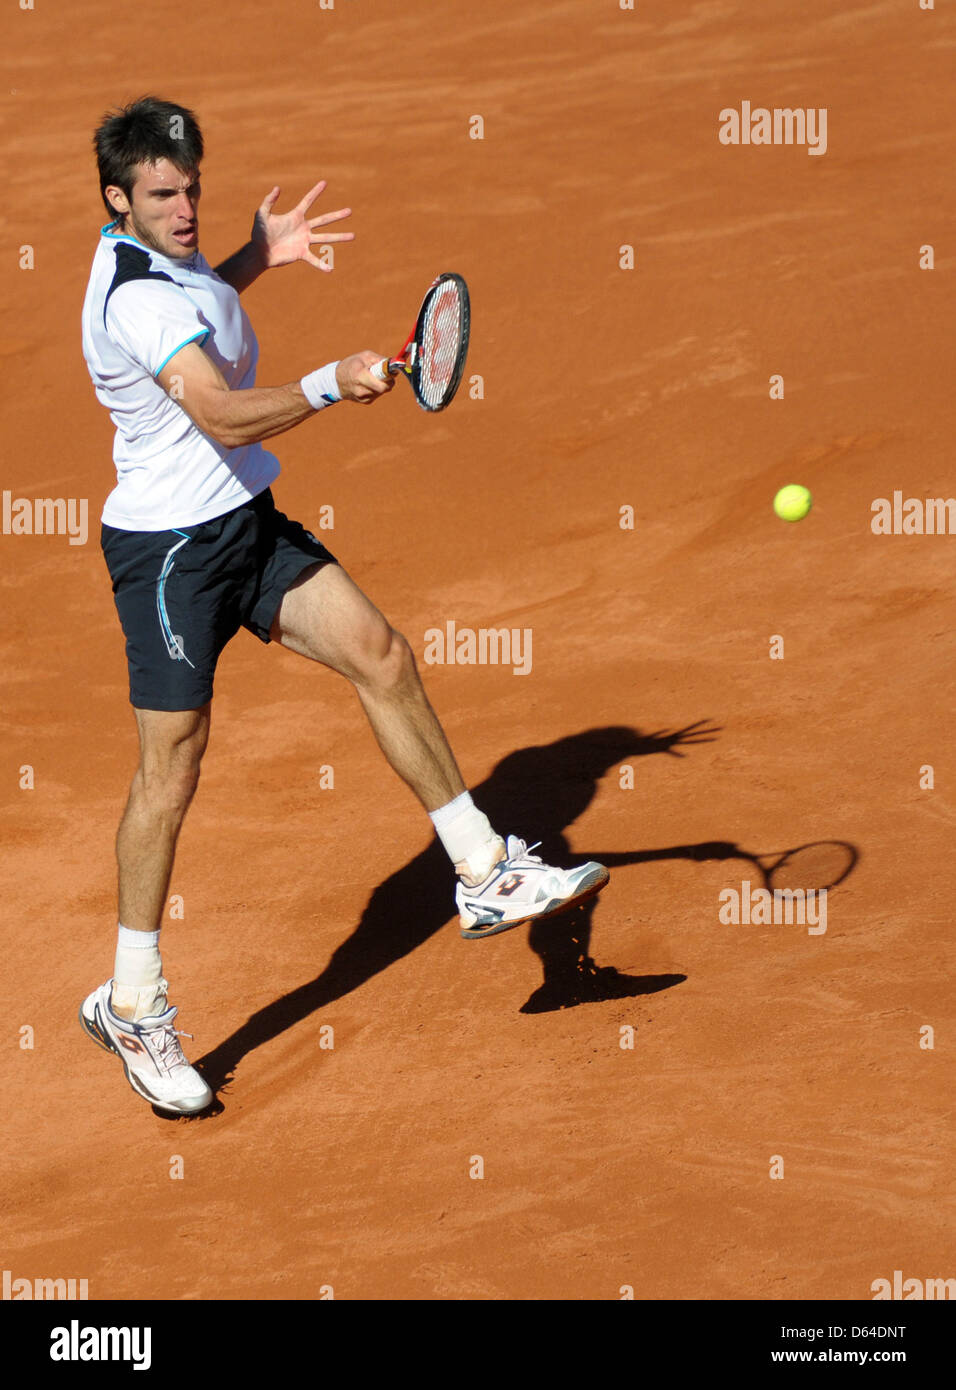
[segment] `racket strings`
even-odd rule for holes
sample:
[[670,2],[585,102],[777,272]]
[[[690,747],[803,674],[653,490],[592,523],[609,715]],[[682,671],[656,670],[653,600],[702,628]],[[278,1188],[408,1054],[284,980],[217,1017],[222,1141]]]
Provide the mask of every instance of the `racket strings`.
[[425,310],[418,363],[421,394],[427,405],[434,408],[440,405],[456,376],[463,339],[461,298],[455,282],[446,282],[438,290]]

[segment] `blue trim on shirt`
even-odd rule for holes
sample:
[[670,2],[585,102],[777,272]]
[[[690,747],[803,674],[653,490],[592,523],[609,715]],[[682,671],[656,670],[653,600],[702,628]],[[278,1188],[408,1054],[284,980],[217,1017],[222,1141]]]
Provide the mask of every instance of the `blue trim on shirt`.
[[185,346],[199,338],[205,339],[208,336],[209,330],[200,330],[189,338],[188,338],[169,354],[152,375],[158,376],[168,362]]
[[139,240],[130,233],[122,232],[111,232],[111,228],[118,226],[118,221],[113,221],[100,228],[100,234],[114,240],[128,240],[133,242],[137,245],[143,245]]

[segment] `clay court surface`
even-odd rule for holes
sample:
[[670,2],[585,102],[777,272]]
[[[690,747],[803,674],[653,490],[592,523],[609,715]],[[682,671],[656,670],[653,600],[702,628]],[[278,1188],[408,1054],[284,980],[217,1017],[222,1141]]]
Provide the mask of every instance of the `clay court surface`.
[[[953,16],[898,3],[613,3],[303,3],[122,6],[87,0],[81,10],[5,8],[4,488],[16,496],[89,499],[89,540],[2,534],[3,1123],[0,1264],[16,1277],[88,1278],[91,1299],[343,1299],[619,1299],[861,1299],[876,1278],[954,1276],[951,1182],[954,559],[956,536],[873,535],[873,499],[953,495]],[[425,682],[479,805],[558,863],[603,858],[612,880],[592,909],[473,944],[459,940],[448,864],[415,800],[384,764],[350,687],[332,674],[241,632],[221,660],[205,774],[183,834],[172,886],[184,914],[164,920],[163,959],[188,1053],[220,1093],[217,1111],[195,1122],[160,1119],[76,1024],[80,999],[111,972],[115,939],[113,837],[136,757],[122,640],[98,543],[100,507],[113,482],[110,420],[95,400],[80,350],[80,309],[102,214],[89,138],[104,109],[147,91],[194,107],[206,135],[201,250],[214,265],[245,240],[254,208],[275,182],[287,207],[321,176],[330,181],[318,211],[351,205],[356,242],[339,248],[331,277],[297,266],[263,277],[244,298],[261,343],[260,385],[279,384],[358,348],[397,351],[423,288],[441,269],[466,275],[475,319],[467,382],[445,416],[421,413],[403,382],[371,411],[343,406],[277,440],[279,507],[314,527],[332,505],[335,530],[318,533],[422,657],[430,626],[531,628],[534,669],[423,664]],[[827,930],[718,921],[720,891],[759,881],[754,856],[823,841],[856,861],[829,895]],[[722,146],[717,113],[744,100],[769,107],[828,108],[828,150]],[[794,481],[812,489],[814,511],[796,526],[772,515],[775,490]]]

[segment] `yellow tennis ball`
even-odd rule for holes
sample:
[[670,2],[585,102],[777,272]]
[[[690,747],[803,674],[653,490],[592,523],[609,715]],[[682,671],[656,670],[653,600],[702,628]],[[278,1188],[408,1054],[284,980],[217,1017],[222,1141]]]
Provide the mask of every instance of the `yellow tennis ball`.
[[773,501],[773,508],[777,516],[786,521],[795,522],[804,518],[810,510],[812,505],[812,497],[808,489],[801,485],[786,485],[778,491]]

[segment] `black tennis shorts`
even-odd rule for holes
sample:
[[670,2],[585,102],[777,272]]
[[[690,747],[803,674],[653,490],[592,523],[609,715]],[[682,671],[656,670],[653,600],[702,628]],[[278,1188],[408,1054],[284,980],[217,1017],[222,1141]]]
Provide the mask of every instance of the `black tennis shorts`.
[[284,593],[303,570],[316,564],[336,563],[334,556],[306,529],[277,510],[270,489],[245,504],[206,523],[157,532],[126,531],[103,524],[100,540],[113,586],[115,602],[126,639],[131,704],[138,709],[180,711],[200,708],[212,698],[215,668],[222,650],[242,626],[266,643]]

